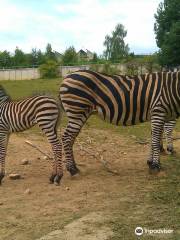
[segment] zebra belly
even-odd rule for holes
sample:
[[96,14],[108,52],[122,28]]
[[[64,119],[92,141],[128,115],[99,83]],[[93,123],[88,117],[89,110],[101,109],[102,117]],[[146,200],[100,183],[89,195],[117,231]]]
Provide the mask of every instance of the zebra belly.
[[35,121],[32,121],[25,124],[21,124],[23,123],[19,124],[21,123],[15,125],[11,124],[10,128],[10,132],[22,132],[34,126],[36,123]]
[[150,120],[150,116],[149,115],[147,119],[144,119],[140,121],[138,118],[136,121],[133,121],[132,117],[131,116],[127,118],[124,117],[125,115],[126,117],[126,113],[125,112],[123,117],[123,118],[118,119],[118,114],[114,115],[114,116],[111,120],[110,114],[108,114],[108,112],[103,111],[103,109],[99,106],[96,107],[97,113],[97,115],[104,121],[110,123],[114,125],[120,126],[122,125],[126,126],[130,126],[141,123],[142,121],[142,123]]

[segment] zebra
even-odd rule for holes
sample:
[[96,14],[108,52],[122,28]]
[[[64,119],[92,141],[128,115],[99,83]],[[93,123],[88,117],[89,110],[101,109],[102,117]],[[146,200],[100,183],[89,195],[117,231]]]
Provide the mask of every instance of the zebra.
[[[163,131],[164,129],[164,134],[166,139],[167,145],[167,153],[170,155],[174,154],[175,152],[173,145],[173,140],[172,135],[173,129],[174,129],[176,124],[176,120],[172,120],[170,121],[165,123],[164,126]],[[162,135],[160,142],[160,152],[164,152],[165,150],[163,146],[163,137]]]
[[79,172],[74,159],[73,150],[73,144],[82,127],[94,111],[104,120],[112,124],[128,126],[147,121],[151,121],[151,157],[147,161],[150,171],[157,172],[161,170],[160,159],[160,143],[161,135],[163,131],[163,127],[165,123],[174,120],[179,117],[180,111],[180,72],[159,72],[132,76],[126,75],[113,75],[113,76],[89,70],[80,70],[70,74],[65,77],[60,87],[59,96],[60,100],[68,118],[68,122],[62,137],[62,142],[64,150],[66,163],[66,167],[72,176]]
[[58,121],[60,117],[60,104],[53,98],[48,96],[42,95],[30,97],[26,99],[17,101],[12,101],[10,96],[6,92],[4,88],[0,84],[0,168],[0,185],[5,175],[5,160],[7,148],[8,141],[9,137],[12,132],[18,132],[23,131],[30,128],[36,124],[39,126],[42,131],[47,137],[48,141],[51,145],[54,157],[52,164],[52,173],[49,179],[51,183],[59,184],[61,178],[63,174],[62,169],[62,144],[60,140],[57,135],[57,129]]

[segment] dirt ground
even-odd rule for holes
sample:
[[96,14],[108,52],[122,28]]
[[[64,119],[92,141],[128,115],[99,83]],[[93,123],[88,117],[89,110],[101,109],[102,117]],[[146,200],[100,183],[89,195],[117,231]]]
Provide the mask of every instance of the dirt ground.
[[[84,130],[80,135],[75,145],[75,157],[81,172],[79,176],[72,177],[65,171],[60,187],[48,183],[48,178],[51,171],[51,166],[49,160],[45,159],[43,155],[25,143],[25,140],[29,140],[38,146],[47,153],[51,154],[51,149],[44,136],[27,132],[17,135],[13,134],[10,139],[6,161],[6,176],[0,189],[0,240],[54,240],[58,239],[67,240],[81,240],[136,239],[134,232],[135,227],[142,221],[144,214],[152,208],[151,204],[148,197],[152,187],[146,164],[146,160],[149,152],[149,146],[136,143],[134,136],[124,137],[110,131],[98,130]],[[113,238],[115,229],[114,224],[117,217],[121,217],[121,222],[117,227],[122,227],[122,235],[117,238]],[[22,178],[18,180],[12,180],[7,177],[11,173],[19,173]],[[25,165],[20,164],[23,159],[29,160],[31,164]],[[127,228],[129,236],[126,237]],[[167,174],[162,171],[162,175]]]

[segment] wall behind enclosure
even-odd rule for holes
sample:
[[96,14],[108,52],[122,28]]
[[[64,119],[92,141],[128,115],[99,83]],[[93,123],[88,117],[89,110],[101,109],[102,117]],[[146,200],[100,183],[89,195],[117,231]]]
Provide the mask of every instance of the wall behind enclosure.
[[[39,69],[37,68],[21,68],[19,69],[0,69],[0,80],[26,80],[37,79],[41,77],[40,74]],[[81,65],[77,66],[59,66],[58,69],[58,74],[60,77],[64,77],[68,74],[74,72],[78,70],[87,70],[93,67],[93,65]],[[111,67],[116,69],[119,73],[120,74],[126,74],[127,72],[127,65],[125,64],[111,64]],[[104,65],[102,64],[95,64],[95,71],[104,72]],[[137,71],[138,71],[139,74],[144,73],[148,72],[147,71],[146,67],[142,65],[143,66],[139,66]]]
[[0,80],[25,80],[36,79],[40,78],[40,74],[38,68],[22,68],[20,69],[1,69],[0,72]]

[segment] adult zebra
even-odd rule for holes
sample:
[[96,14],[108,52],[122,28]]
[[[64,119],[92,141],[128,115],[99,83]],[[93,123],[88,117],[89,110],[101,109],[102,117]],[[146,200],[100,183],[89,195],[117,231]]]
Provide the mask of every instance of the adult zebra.
[[24,100],[18,101],[12,101],[10,97],[2,86],[0,86],[0,168],[0,185],[2,180],[5,175],[5,159],[8,141],[10,133],[23,131],[30,128],[36,124],[40,127],[42,131],[46,136],[48,140],[51,145],[54,156],[54,160],[52,162],[52,173],[50,177],[50,182],[58,184],[63,174],[62,171],[62,144],[58,138],[56,129],[58,121],[60,114],[60,107],[56,100],[48,96],[42,96],[44,95],[30,97]]
[[151,120],[152,136],[151,146],[152,150],[151,158],[147,162],[150,169],[156,170],[160,171],[160,163],[159,159],[160,149],[160,140],[165,122],[178,118],[180,113],[180,72],[164,72],[140,75],[138,76],[116,75],[112,76],[88,70],[83,70],[72,73],[66,76],[60,88],[60,98],[63,106],[68,118],[68,123],[66,128],[62,137],[63,146],[65,151],[66,163],[67,170],[73,175],[77,173],[78,169],[74,160],[73,151],[73,144],[82,127],[93,112],[97,111],[98,115],[104,120],[117,125],[133,125],[137,123]]

